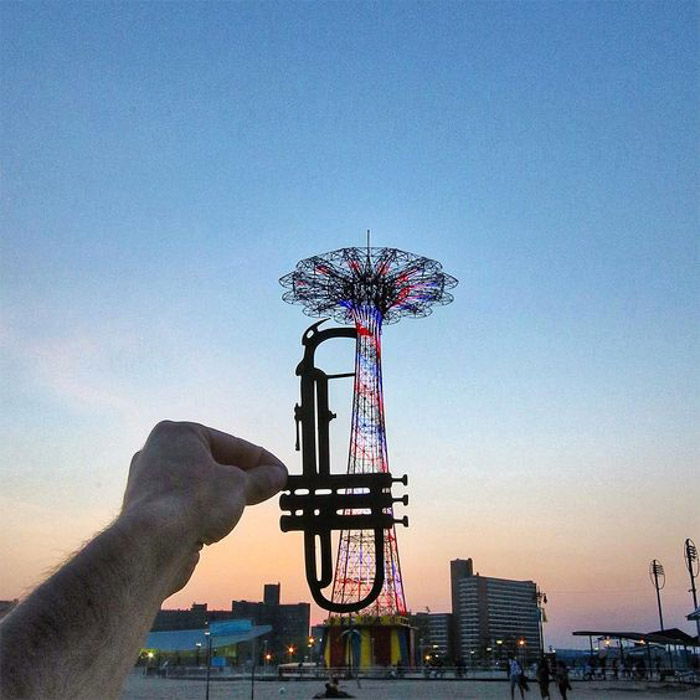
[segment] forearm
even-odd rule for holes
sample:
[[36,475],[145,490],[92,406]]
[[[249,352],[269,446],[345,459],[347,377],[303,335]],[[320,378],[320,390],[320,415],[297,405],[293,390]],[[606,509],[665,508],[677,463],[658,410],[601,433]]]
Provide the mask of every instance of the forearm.
[[120,517],[17,607],[0,625],[0,698],[71,699],[98,700],[116,697],[163,599],[184,586],[197,564],[202,543],[210,544],[224,538],[239,520],[246,505],[262,502],[279,491],[287,480],[287,470],[281,462],[262,448],[235,437],[198,424],[163,421],[154,428],[144,446],[132,459]]
[[64,567],[39,587],[0,624],[0,697],[55,698],[112,698],[118,696],[125,676],[135,661],[139,649],[163,600],[189,577],[197,556],[197,543],[188,542],[183,532],[163,532],[162,519],[125,513],[111,526],[92,541]]

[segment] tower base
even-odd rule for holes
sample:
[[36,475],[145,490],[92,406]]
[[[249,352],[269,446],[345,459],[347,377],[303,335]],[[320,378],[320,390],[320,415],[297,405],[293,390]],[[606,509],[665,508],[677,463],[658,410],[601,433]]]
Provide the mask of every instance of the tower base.
[[408,667],[412,663],[414,644],[414,631],[406,617],[390,615],[381,616],[357,615],[350,617],[330,617],[325,621],[322,651],[326,666],[333,668],[346,667],[352,669],[362,669],[379,666],[389,667],[394,666]]

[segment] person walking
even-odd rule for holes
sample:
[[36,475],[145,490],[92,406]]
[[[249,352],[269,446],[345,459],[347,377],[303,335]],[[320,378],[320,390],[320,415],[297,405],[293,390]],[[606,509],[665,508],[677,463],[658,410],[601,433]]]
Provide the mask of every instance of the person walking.
[[561,660],[557,662],[555,674],[555,678],[562,700],[567,700],[567,691],[572,689],[569,680],[569,673],[566,664]]
[[541,656],[538,662],[536,673],[536,676],[542,698],[550,698],[549,689],[549,685],[551,680],[551,676],[548,661],[545,656]]
[[510,685],[510,692],[511,700],[514,700],[514,692],[516,685],[520,691],[521,700],[524,700],[524,686],[522,682],[524,675],[523,669],[515,657],[511,654],[508,658],[508,669]]

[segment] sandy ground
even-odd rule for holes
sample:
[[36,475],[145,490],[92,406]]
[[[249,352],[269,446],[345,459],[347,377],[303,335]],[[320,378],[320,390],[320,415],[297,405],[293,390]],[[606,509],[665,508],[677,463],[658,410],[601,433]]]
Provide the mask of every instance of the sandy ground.
[[[456,698],[510,700],[509,685],[503,681],[437,681],[429,680],[369,681],[359,682],[343,682],[340,687],[359,699],[398,700],[445,700]],[[318,681],[264,681],[256,682],[252,696],[250,680],[216,681],[210,683],[210,700],[220,700],[236,698],[253,698],[259,700],[308,700],[316,693],[323,690],[323,683]],[[700,688],[688,689],[648,688],[643,684],[603,683],[605,682],[573,682],[573,690],[569,692],[569,700],[594,700],[598,698],[606,700],[691,700],[700,697]],[[144,677],[137,671],[129,677],[121,700],[204,700],[206,688],[204,681],[185,681]],[[530,692],[526,694],[526,700],[538,700],[540,696],[539,690],[531,684]],[[551,700],[558,700],[559,695],[553,687]]]

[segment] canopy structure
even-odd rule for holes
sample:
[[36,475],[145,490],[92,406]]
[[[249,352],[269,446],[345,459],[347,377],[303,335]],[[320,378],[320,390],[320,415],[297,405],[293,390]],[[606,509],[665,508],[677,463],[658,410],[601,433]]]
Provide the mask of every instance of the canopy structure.
[[[208,628],[189,630],[179,630],[152,632],[147,637],[145,648],[168,652],[184,652],[191,651],[197,647],[207,648],[210,638],[212,647],[216,648],[250,641],[268,633],[273,629],[270,625],[252,626],[249,620],[242,620],[218,623],[214,623]],[[232,625],[233,622],[248,624]]]
[[672,628],[649,633],[644,633],[621,631],[602,631],[598,630],[588,631],[573,631],[573,636],[604,637],[615,639],[626,640],[647,644],[674,645],[693,647],[700,646],[697,639],[676,628]]

